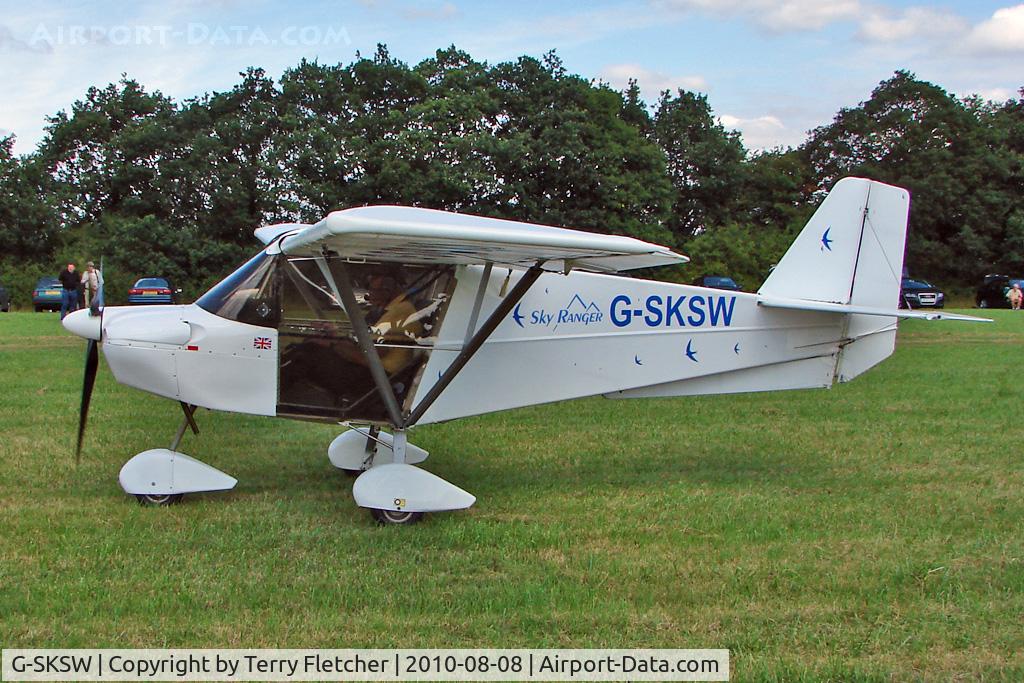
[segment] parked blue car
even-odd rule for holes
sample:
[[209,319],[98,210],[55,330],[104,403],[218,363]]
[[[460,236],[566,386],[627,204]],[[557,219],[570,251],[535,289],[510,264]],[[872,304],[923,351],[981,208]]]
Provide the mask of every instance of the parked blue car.
[[131,305],[140,304],[177,304],[177,296],[182,290],[175,289],[168,279],[155,277],[140,278],[128,291],[127,303]]
[[42,277],[37,282],[33,294],[33,305],[36,312],[47,310],[60,311],[62,303],[62,286],[59,280],[55,277]]

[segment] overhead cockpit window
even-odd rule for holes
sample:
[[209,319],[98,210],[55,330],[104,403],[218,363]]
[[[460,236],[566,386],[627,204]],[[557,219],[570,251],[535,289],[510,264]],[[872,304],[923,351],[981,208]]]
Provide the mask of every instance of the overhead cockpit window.
[[229,319],[249,324],[266,327],[277,327],[280,319],[280,305],[274,273],[277,261],[276,257],[261,251],[227,278],[215,286],[196,301],[197,305],[211,313]]

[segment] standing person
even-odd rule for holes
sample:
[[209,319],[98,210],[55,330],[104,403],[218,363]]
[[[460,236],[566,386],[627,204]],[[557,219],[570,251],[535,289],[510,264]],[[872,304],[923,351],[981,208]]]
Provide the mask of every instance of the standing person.
[[77,310],[78,304],[78,293],[81,280],[80,274],[76,272],[74,263],[69,262],[65,268],[59,273],[58,278],[61,283],[62,287],[61,321],[70,312]]
[[1024,296],[1019,283],[1014,283],[1012,287],[1008,291],[1006,296],[1010,303],[1013,310],[1020,310]]
[[103,279],[101,271],[95,267],[93,261],[88,261],[86,265],[86,270],[82,277],[85,288],[85,306],[91,308],[98,308],[103,306],[102,295]]

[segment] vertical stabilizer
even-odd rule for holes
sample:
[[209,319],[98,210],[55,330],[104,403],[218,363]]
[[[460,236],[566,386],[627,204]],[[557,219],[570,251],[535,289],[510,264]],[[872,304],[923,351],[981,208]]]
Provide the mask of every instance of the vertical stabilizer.
[[[895,310],[898,304],[910,197],[907,190],[860,178],[847,178],[838,182],[758,292],[761,296]],[[835,376],[840,381],[848,381],[892,354],[895,345],[896,317],[851,313],[846,316],[843,345],[837,359]]]
[[764,296],[866,306],[895,307],[898,302],[910,195],[907,190],[860,178],[846,178],[839,181],[815,213],[758,292]]

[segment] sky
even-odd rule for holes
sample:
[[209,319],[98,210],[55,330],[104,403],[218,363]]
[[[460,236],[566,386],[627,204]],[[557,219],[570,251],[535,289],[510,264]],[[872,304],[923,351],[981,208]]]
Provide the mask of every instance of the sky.
[[413,65],[452,43],[478,60],[497,63],[556,50],[568,71],[621,89],[634,77],[651,104],[663,90],[682,88],[704,93],[723,126],[740,131],[749,150],[799,145],[813,128],[830,122],[838,110],[866,100],[877,84],[902,68],[959,96],[977,95],[998,101],[1017,96],[1024,83],[1024,4],[982,0],[926,4],[896,0],[661,0],[569,2],[526,0],[495,2],[459,0],[371,0],[276,3],[263,0],[93,1],[0,0],[0,136],[16,134],[15,152],[30,153],[43,137],[47,116],[69,108],[91,86],[103,86],[125,75],[178,100],[234,86],[245,67],[260,66],[275,78],[304,57],[328,64],[352,62],[357,52],[371,57],[379,42],[387,45],[392,55]]

